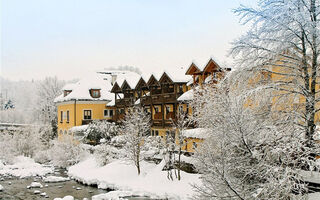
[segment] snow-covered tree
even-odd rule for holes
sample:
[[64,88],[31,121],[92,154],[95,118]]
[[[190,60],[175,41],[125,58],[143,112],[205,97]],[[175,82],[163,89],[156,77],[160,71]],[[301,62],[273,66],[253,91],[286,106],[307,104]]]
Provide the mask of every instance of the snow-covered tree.
[[4,105],[4,109],[6,110],[10,109],[14,109],[15,107],[12,101],[9,99]]
[[127,150],[129,159],[134,162],[134,163],[137,168],[137,171],[139,175],[141,171],[140,168],[140,161],[143,159],[141,155],[142,146],[144,145],[144,136],[147,135],[150,130],[150,116],[146,113],[142,107],[134,107],[130,112],[126,113],[122,126],[122,133],[125,135],[126,141],[125,149]]
[[177,175],[178,180],[181,180],[181,172],[180,174],[181,168],[181,160],[182,150],[184,146],[186,146],[185,138],[183,134],[183,132],[189,128],[192,123],[192,121],[188,113],[184,112],[183,109],[178,109],[176,120],[172,120],[173,125],[173,129],[176,133],[176,137],[174,138],[173,143],[175,147],[175,150],[178,154],[178,160],[176,161],[177,165],[178,174]]
[[[195,186],[197,193],[196,199],[290,199],[295,198],[299,199],[307,189],[302,177],[298,174],[300,169],[311,169],[315,166],[315,162],[309,157],[319,150],[318,144],[311,148],[304,145],[306,140],[299,128],[286,112],[277,118],[288,118],[285,123],[278,123],[275,119],[272,111],[266,106],[265,101],[268,102],[268,93],[263,90],[256,96],[238,93],[234,85],[230,86],[227,79],[220,84],[214,87],[210,86],[205,86],[196,90],[194,99],[192,103],[194,118],[199,126],[207,130],[208,137],[197,152],[196,157],[197,162],[196,166],[202,175],[202,185]],[[255,101],[253,105],[248,104],[251,101]]]
[[117,135],[118,131],[118,126],[114,123],[109,122],[105,120],[96,120],[90,123],[85,131],[85,139],[88,141],[94,142],[96,143],[100,141],[100,139],[104,139],[108,142],[110,142],[112,138],[113,137]]
[[55,77],[46,77],[46,78],[38,83],[37,93],[38,97],[37,102],[37,114],[39,115],[39,119],[40,123],[45,124],[50,124],[52,127],[52,131],[55,135],[57,132],[57,108],[54,102],[54,100],[57,96],[61,94],[61,90],[65,82],[57,79],[59,78]]
[[242,80],[251,80],[252,76],[258,72],[269,74],[273,79],[265,85],[265,89],[273,89],[274,95],[283,97],[287,100],[296,96],[299,101],[299,109],[293,109],[284,104],[281,105],[281,112],[291,112],[295,117],[299,123],[297,124],[303,129],[308,147],[313,145],[313,138],[315,131],[315,115],[320,109],[316,105],[320,100],[318,86],[320,73],[319,69],[320,21],[319,17],[320,9],[320,4],[319,0],[260,0],[257,8],[242,6],[234,11],[241,17],[243,23],[252,25],[250,31],[235,42],[231,53],[237,58],[237,64],[244,70],[247,77],[242,77]]

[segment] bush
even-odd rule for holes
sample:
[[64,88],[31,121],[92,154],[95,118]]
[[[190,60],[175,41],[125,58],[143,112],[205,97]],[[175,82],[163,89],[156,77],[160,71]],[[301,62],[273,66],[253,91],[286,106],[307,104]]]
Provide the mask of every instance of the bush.
[[94,156],[96,160],[99,164],[101,166],[103,166],[111,162],[112,161],[117,159],[126,157],[126,153],[123,149],[119,149],[113,146],[111,146],[106,144],[103,144],[95,146],[94,151]]
[[51,160],[49,153],[49,150],[43,150],[36,152],[33,158],[34,158],[35,162],[42,164],[49,163]]
[[103,120],[101,121],[94,121],[88,125],[87,129],[85,131],[85,140],[90,143],[97,143],[102,139],[104,138],[107,141],[111,141],[111,138],[117,135],[118,128],[115,123],[111,123],[107,121]]
[[79,162],[85,157],[87,153],[80,145],[76,144],[70,139],[68,140],[60,141],[56,140],[52,141],[52,145],[50,149],[49,150],[49,156],[53,165],[59,167],[67,167],[75,164]]

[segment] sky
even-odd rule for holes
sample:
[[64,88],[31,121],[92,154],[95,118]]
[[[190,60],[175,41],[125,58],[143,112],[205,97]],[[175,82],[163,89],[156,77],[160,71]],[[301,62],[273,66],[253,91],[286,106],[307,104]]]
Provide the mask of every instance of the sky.
[[131,66],[138,67],[144,73],[150,73],[163,70],[177,68],[186,68],[194,61],[203,65],[211,56],[221,64],[227,65],[232,62],[232,58],[227,56],[232,41],[246,32],[247,27],[240,25],[239,18],[231,11],[241,4],[250,5],[255,5],[257,0],[122,0],[1,0],[1,63],[0,76],[12,80],[21,80],[42,79],[48,76],[56,76],[60,79],[71,80],[85,76],[87,72],[110,67],[125,66]]

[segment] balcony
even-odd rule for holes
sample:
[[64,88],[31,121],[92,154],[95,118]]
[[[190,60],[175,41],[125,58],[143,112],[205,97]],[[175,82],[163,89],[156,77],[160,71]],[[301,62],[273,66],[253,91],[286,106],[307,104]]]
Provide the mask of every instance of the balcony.
[[168,113],[167,113],[165,118],[166,120],[175,119],[175,117],[174,112],[170,112]]
[[162,120],[162,112],[157,112],[159,113],[155,113],[153,117],[154,120]]

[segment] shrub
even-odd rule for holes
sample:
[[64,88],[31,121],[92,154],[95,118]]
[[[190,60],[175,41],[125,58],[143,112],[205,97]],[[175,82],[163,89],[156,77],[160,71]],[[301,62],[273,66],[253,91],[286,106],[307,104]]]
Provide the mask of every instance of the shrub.
[[80,145],[76,144],[71,139],[67,139],[63,141],[60,141],[56,140],[52,141],[52,146],[49,150],[49,156],[53,165],[59,167],[67,167],[75,164],[79,162],[85,157],[87,152],[83,149],[82,149]]

